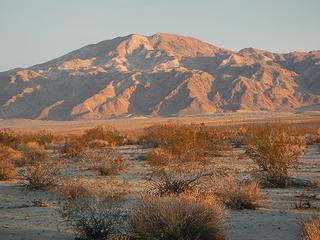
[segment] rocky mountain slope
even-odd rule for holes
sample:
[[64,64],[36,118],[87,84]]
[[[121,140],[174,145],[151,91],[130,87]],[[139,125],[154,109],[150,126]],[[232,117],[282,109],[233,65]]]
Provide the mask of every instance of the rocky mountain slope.
[[131,35],[108,40],[81,48],[51,61],[24,69],[15,69],[0,73],[0,118],[21,118],[63,120],[80,119],[101,119],[113,117],[149,115],[150,116],[176,116],[239,110],[257,111],[261,110],[274,111],[289,111],[304,108],[317,108],[320,104],[320,51],[302,52],[294,52],[286,54],[280,54],[249,48],[235,52],[223,49],[190,37],[159,33],[152,36]]

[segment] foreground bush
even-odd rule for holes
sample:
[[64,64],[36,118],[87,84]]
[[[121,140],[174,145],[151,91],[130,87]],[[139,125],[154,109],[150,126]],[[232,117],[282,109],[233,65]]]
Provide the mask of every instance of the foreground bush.
[[246,140],[247,146],[247,151],[250,156],[258,166],[256,170],[257,176],[263,181],[275,186],[285,186],[289,175],[289,170],[293,168],[297,168],[299,162],[298,157],[303,153],[305,146],[302,138],[294,136],[291,128],[287,126],[278,124],[268,124],[262,126],[254,127],[247,130]]
[[320,218],[318,215],[317,217],[313,217],[311,220],[304,223],[304,228],[301,240],[319,240],[320,238]]
[[139,200],[133,210],[130,219],[130,224],[133,230],[133,234],[139,239],[146,240],[168,240],[220,240],[225,239],[223,228],[224,214],[219,204],[203,202],[187,197],[173,195],[175,196],[157,197],[145,197]]
[[21,158],[21,154],[10,147],[0,144],[0,180],[7,180],[14,179],[16,176],[15,161],[16,161]]
[[91,240],[102,240],[109,239],[113,236],[121,233],[120,231],[125,228],[124,224],[125,216],[123,209],[121,208],[122,202],[120,197],[116,195],[105,195],[101,197],[91,196],[83,196],[76,199],[71,204],[65,205],[61,212],[62,215],[73,228],[75,232],[79,235],[84,239]]

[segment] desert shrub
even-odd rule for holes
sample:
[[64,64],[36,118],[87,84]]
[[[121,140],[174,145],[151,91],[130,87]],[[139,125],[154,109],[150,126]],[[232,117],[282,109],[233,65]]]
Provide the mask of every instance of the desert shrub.
[[233,209],[239,209],[237,210],[246,209],[254,209],[262,205],[262,199],[261,190],[259,186],[256,182],[252,182],[248,184],[241,184],[236,181],[233,177],[229,177],[224,180],[224,184],[222,184],[223,187],[216,192],[216,195],[229,207]]
[[59,170],[56,164],[44,162],[37,162],[33,165],[27,166],[24,171],[23,174],[23,178],[26,183],[27,188],[34,189],[48,189],[52,187],[56,186],[59,181]]
[[193,198],[173,195],[173,196],[160,197],[150,196],[140,198],[134,207],[130,217],[130,224],[134,234],[138,239],[147,240],[165,240],[169,239],[174,240],[201,240],[220,240],[225,239],[224,236],[223,226],[224,216],[222,208],[217,204],[213,202],[210,203],[198,201]]
[[95,196],[82,196],[76,199],[70,204],[64,206],[61,210],[61,214],[66,220],[73,228],[76,234],[85,239],[92,240],[98,240],[111,239],[112,236],[120,234],[122,230],[126,227],[124,223],[127,216],[126,212],[122,208],[122,204],[123,199],[117,195],[107,194],[99,197]]
[[158,178],[151,179],[150,186],[151,184],[150,192],[152,192],[158,196],[165,196],[175,194],[177,195],[191,191],[198,187],[202,182],[203,178],[211,175],[211,173],[199,172],[179,172],[172,170],[163,170],[161,174]]
[[0,132],[0,144],[8,146],[15,147],[21,142],[21,140],[17,134],[11,130],[9,129],[1,129]]
[[159,147],[166,150],[169,153],[175,156],[177,160],[183,162],[190,161],[194,161],[205,162],[206,158],[212,156],[216,156],[219,152],[220,147],[221,149],[221,138],[218,133],[215,129],[209,128],[203,124],[193,124],[189,125],[183,124],[176,122],[168,122],[170,123],[155,125],[145,129],[145,133],[142,138],[143,142],[148,143],[148,145]]
[[257,165],[256,174],[262,181],[277,186],[285,186],[289,175],[289,170],[293,168],[297,168],[299,163],[298,158],[303,152],[305,147],[303,139],[293,135],[290,127],[279,124],[268,124],[259,126],[248,129],[246,136],[247,152]]
[[165,149],[160,147],[161,148],[156,148],[147,154],[147,161],[152,165],[159,166],[163,166],[167,165],[167,164],[175,161],[176,159],[174,155],[173,155]]
[[101,175],[105,175],[105,176],[118,174],[120,170],[124,169],[124,162],[120,155],[116,153],[115,149],[110,148],[100,151],[96,150],[88,149],[82,154],[82,160],[86,162],[85,163],[89,164],[89,168],[96,171]]
[[13,149],[11,147],[0,144],[0,180],[9,180],[15,178],[16,176],[15,161],[16,161],[21,158],[21,153],[16,151]]
[[71,135],[67,137],[62,148],[62,153],[63,153],[69,158],[80,157],[86,147],[86,145],[82,137]]
[[42,145],[40,145],[36,142],[29,142],[25,144],[23,144],[18,148],[22,151],[23,155],[23,158],[18,162],[16,163],[20,166],[28,165],[33,164],[38,161],[41,161],[49,159],[47,158],[49,157],[47,152]]
[[73,202],[79,198],[84,196],[88,196],[92,195],[92,192],[87,188],[84,180],[80,178],[76,178],[74,179],[70,179],[63,182],[59,188],[59,192],[62,199],[69,203]]
[[88,143],[93,141],[96,140],[102,140],[106,142],[111,146],[113,145],[114,146],[123,144],[125,139],[117,130],[110,126],[97,126],[97,127],[90,129],[86,130],[83,135],[83,139]]
[[311,220],[307,221],[304,223],[304,227],[302,235],[301,240],[319,240],[320,238],[320,217],[318,216],[314,216]]

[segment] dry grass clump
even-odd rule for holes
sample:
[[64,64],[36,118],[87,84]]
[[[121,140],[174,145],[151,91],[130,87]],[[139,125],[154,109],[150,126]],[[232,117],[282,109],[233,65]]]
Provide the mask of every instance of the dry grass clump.
[[[145,129],[145,133],[142,138],[143,142],[156,147],[160,147],[163,151],[172,155],[180,162],[194,161],[205,162],[208,157],[212,156],[216,156],[221,148],[221,144],[222,142],[221,137],[215,129],[209,128],[203,124],[193,124],[189,125],[176,122],[168,122],[170,123],[155,125]],[[159,153],[154,153],[155,156]]]
[[43,146],[38,144],[37,142],[29,142],[25,144],[22,144],[19,148],[22,152],[24,157],[18,162],[16,163],[20,166],[29,165],[31,165],[38,161],[43,161],[48,159],[49,157],[47,152]]
[[119,154],[117,154],[115,150],[111,148],[108,148],[101,151],[96,150],[88,149],[82,154],[82,160],[83,160],[88,164],[90,169],[99,172],[100,175],[108,176],[111,175],[115,175],[119,173],[124,167],[124,161]]
[[225,203],[227,207],[238,210],[245,209],[255,209],[262,205],[262,197],[261,190],[259,186],[256,182],[252,182],[248,184],[241,184],[236,181],[233,177],[228,177],[222,185],[222,188],[216,191],[217,196]]
[[174,194],[177,195],[195,190],[202,182],[203,179],[211,175],[211,173],[201,172],[195,173],[197,172],[181,172],[166,170],[168,171],[163,171],[159,178],[151,179],[151,187],[150,191],[154,193],[155,195],[160,196],[165,196]]
[[[88,143],[92,142],[96,140],[104,141],[104,144],[108,143],[108,146],[114,146],[123,144],[125,142],[125,138],[114,128],[110,126],[97,126],[97,127],[90,129],[86,130],[84,134],[82,136],[85,142]],[[92,144],[93,147],[99,147],[99,144]]]
[[14,179],[16,176],[15,162],[19,159],[21,158],[21,153],[16,151],[10,147],[9,146],[5,146],[1,144],[0,145],[0,180],[7,180]]
[[26,167],[23,173],[23,178],[26,182],[27,189],[28,188],[33,189],[48,189],[52,187],[56,186],[59,181],[59,169],[56,164],[45,162],[38,162],[33,165],[29,166]]
[[299,162],[298,157],[303,153],[305,148],[304,141],[302,138],[294,136],[291,128],[287,126],[279,124],[267,124],[260,126],[249,128],[246,135],[247,152],[258,166],[256,170],[257,175],[262,182],[270,184],[274,186],[286,186],[289,175],[289,170],[293,168],[297,168]]
[[304,223],[304,227],[302,235],[301,240],[320,240],[320,216],[315,216],[310,220]]
[[183,196],[172,195],[170,196],[161,197],[153,196],[148,196],[140,198],[134,207],[130,217],[130,224],[132,228],[134,236],[139,239],[146,240],[154,239],[155,240],[164,240],[168,239],[175,240],[220,240],[225,239],[223,229],[224,215],[223,210],[220,205],[214,202],[209,203],[200,201],[189,197]]
[[72,205],[70,205],[66,208],[61,211],[62,215],[66,220],[73,228],[75,232],[83,238],[89,240],[99,240],[110,239],[110,237],[114,235],[121,234],[120,230],[121,231],[124,227],[125,218],[126,216],[123,211],[121,207],[121,203],[120,199],[116,196],[106,195],[102,197],[89,196],[85,197],[81,197],[75,200]]

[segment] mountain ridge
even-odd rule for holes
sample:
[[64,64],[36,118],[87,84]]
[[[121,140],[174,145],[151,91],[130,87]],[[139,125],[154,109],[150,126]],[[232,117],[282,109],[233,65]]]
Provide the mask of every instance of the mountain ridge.
[[165,33],[157,33],[151,36],[132,34],[88,45],[49,61],[26,68],[18,68],[0,73],[0,118],[23,118],[57,120],[102,119],[117,117],[142,115],[151,116],[179,116],[237,110],[256,111],[290,111],[320,105],[320,51],[277,53],[251,48],[244,48],[237,52],[217,47],[194,38]]

